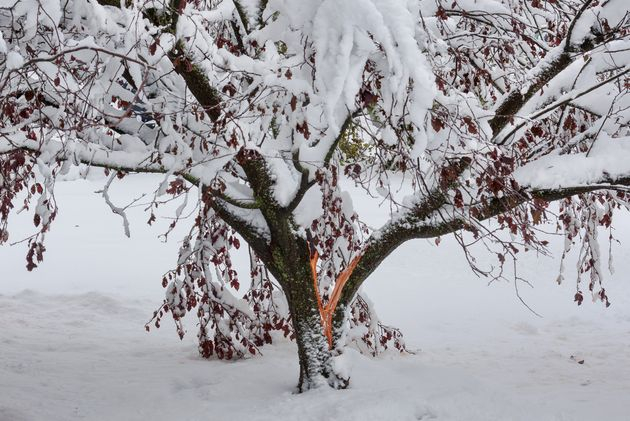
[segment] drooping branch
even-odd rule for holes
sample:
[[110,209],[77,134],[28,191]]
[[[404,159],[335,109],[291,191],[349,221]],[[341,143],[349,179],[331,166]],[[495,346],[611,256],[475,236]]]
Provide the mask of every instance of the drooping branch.
[[[268,248],[268,242],[264,233],[229,208],[230,204],[222,198],[224,196],[222,192],[207,185],[202,185],[200,179],[191,173],[180,171],[173,171],[160,164],[151,163],[149,157],[138,159],[138,162],[132,163],[128,158],[120,159],[122,152],[97,150],[80,153],[75,148],[75,153],[71,157],[59,154],[63,145],[59,144],[59,151],[51,150],[50,145],[46,152],[57,161],[61,162],[67,159],[71,159],[78,163],[124,173],[151,174],[170,174],[181,177],[190,183],[201,188],[204,201],[209,204],[222,219],[236,230],[252,247],[265,263],[270,262],[271,257]],[[19,149],[38,155],[42,153],[38,142],[25,139],[18,148],[7,142],[4,146],[0,141],[0,155],[9,153]],[[122,166],[120,162],[127,162]]]
[[[266,234],[261,232],[259,228],[253,225],[244,218],[237,215],[237,213],[230,209],[228,204],[219,198],[214,198],[212,192],[208,191],[207,196],[207,201],[217,214],[240,235],[242,236],[255,252],[257,255],[268,267],[272,261],[272,257],[269,247],[269,240]],[[205,185],[203,189],[209,189]]]

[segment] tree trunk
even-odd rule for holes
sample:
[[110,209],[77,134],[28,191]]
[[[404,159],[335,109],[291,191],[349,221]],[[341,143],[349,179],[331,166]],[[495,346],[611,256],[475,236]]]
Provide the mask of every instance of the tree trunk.
[[281,285],[289,306],[297,344],[300,369],[298,391],[302,392],[322,386],[329,386],[339,390],[349,386],[349,377],[338,374],[340,370],[335,368],[335,358],[343,350],[339,347],[330,348],[324,329],[318,303],[318,292],[315,288],[311,266],[311,251],[306,240],[296,236],[290,224],[291,220],[285,215],[277,215],[269,214],[266,218],[271,229],[273,239],[270,247],[269,260],[264,263]]
[[338,389],[345,389],[349,384],[349,379],[339,374],[335,369],[335,358],[341,350],[330,349],[322,324],[317,302],[316,294],[310,273],[310,268],[306,265],[306,270],[300,271],[300,277],[291,282],[287,294],[289,305],[297,342],[300,371],[298,391],[302,392],[322,386],[328,386]]

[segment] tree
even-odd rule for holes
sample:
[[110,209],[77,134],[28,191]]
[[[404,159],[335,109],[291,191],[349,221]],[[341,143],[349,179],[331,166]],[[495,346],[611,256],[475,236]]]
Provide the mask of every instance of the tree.
[[[43,258],[44,238],[57,213],[54,197],[55,178],[77,164],[103,168],[109,176],[101,195],[130,231],[124,209],[113,204],[107,190],[128,173],[163,173],[163,181],[155,190],[148,223],[155,221],[154,209],[164,200],[196,200],[198,213],[183,243],[175,269],[165,275],[166,300],[154,316],[157,327],[164,312],[170,312],[183,336],[182,317],[193,310],[199,318],[199,348],[202,355],[230,358],[256,353],[276,329],[296,339],[300,364],[300,391],[325,384],[342,389],[350,380],[337,365],[337,357],[352,340],[374,353],[389,343],[404,349],[398,331],[379,324],[366,298],[357,294],[361,285],[391,252],[407,240],[456,234],[475,272],[500,278],[506,262],[516,262],[519,250],[547,250],[537,233],[539,224],[555,220],[567,238],[565,254],[576,241],[581,244],[575,301],[582,303],[585,286],[579,277],[588,273],[587,289],[608,305],[599,258],[598,227],[610,227],[614,209],[629,208],[630,164],[630,77],[630,15],[627,0],[489,0],[485,2],[428,0],[318,0],[295,2],[280,0],[133,1],[93,0],[16,0],[0,6],[0,243],[8,241],[8,216],[17,205],[32,210],[37,231],[28,241],[27,268],[32,271]],[[391,219],[380,228],[366,227],[339,180],[349,180],[391,206]],[[251,250],[251,286],[242,299],[232,293],[240,284],[229,254],[243,239]],[[483,243],[498,261],[495,269],[484,268],[470,258],[470,243]],[[559,212],[547,209],[551,201],[560,201]],[[172,227],[184,217],[179,206]],[[399,186],[414,192],[401,198]]]

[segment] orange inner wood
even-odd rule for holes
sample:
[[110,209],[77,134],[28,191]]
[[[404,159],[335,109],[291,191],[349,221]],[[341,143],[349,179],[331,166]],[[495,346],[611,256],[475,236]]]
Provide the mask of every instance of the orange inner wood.
[[351,262],[348,267],[343,270],[338,276],[334,285],[332,293],[328,302],[326,305],[323,304],[320,295],[318,284],[317,269],[318,253],[316,250],[310,254],[310,263],[315,293],[317,300],[318,307],[321,319],[322,326],[330,348],[332,348],[332,319],[341,295],[342,290],[359,261],[362,255],[356,256]]

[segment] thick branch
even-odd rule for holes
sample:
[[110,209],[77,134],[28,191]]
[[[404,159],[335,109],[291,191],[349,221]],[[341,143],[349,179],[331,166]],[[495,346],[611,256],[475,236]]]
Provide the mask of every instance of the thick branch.
[[627,68],[611,77],[595,84],[594,85],[579,92],[569,95],[554,102],[530,116],[529,116],[522,122],[517,125],[506,135],[503,138],[498,144],[503,144],[513,135],[526,125],[535,120],[555,110],[560,107],[567,105],[580,98],[594,91],[619,79],[629,73],[630,73],[630,68]]
[[[427,220],[433,215],[434,211],[427,212],[430,206],[415,208],[413,212],[390,223],[374,234],[365,247],[361,260],[353,272],[342,294],[340,302],[347,305],[352,300],[362,283],[369,277],[385,258],[406,241],[413,239],[424,239],[433,238],[456,232],[470,226],[470,220],[464,217],[454,217],[438,223],[419,223],[420,221]],[[589,185],[552,189],[535,189],[525,188],[519,192],[513,193],[502,198],[494,198],[484,206],[477,206],[478,214],[477,221],[483,221],[493,218],[533,199],[539,199],[548,202],[556,201],[576,195],[601,190],[618,190],[621,186],[624,190],[630,186],[630,176],[613,178],[605,174],[599,182]]]
[[[197,101],[203,108],[213,122],[219,118],[221,111],[221,102],[219,92],[210,84],[206,75],[200,67],[191,63],[185,52],[184,44],[179,40],[173,49],[166,54],[173,65],[174,70],[184,79],[188,88]],[[180,12],[176,9],[166,18],[167,22],[164,22],[164,16],[159,15],[155,9],[151,9],[142,15],[157,27],[162,27],[167,26],[170,32],[174,32],[174,25],[177,21]],[[105,6],[120,7],[120,2],[115,0],[98,0],[99,4]]]
[[192,64],[190,60],[184,53],[183,43],[179,41],[174,49],[169,52],[168,56],[172,63],[175,70],[184,80],[189,90],[213,122],[217,120],[220,116],[221,110],[221,103],[218,91],[210,85],[209,81],[206,75],[198,65]]
[[229,225],[241,235],[246,242],[250,245],[257,255],[268,268],[272,263],[272,256],[270,250],[269,243],[256,227],[252,226],[248,221],[237,216],[227,208],[227,204],[220,199],[211,200],[211,205],[215,212]]
[[494,136],[497,136],[501,131],[514,117],[525,104],[545,85],[572,63],[571,57],[569,53],[564,52],[553,61],[540,73],[535,81],[523,95],[517,88],[511,92],[496,109],[495,116],[488,122],[491,128]]
[[511,92],[496,108],[495,115],[489,122],[495,138],[502,130],[534,95],[537,92],[571,64],[573,60],[570,53],[576,50],[583,53],[588,51],[596,47],[591,43],[584,43],[578,47],[573,46],[571,41],[573,30],[577,21],[581,18],[583,14],[592,4],[594,0],[587,0],[571,22],[565,38],[565,44],[562,53],[550,63],[537,75],[535,80],[529,87],[525,93],[522,93],[517,89]]
[[[274,186],[275,182],[271,175],[264,159],[257,151],[248,149],[242,148],[237,155],[236,159],[245,173],[250,186],[254,194],[255,202],[263,216],[270,230],[271,239],[267,253],[272,255],[273,261],[269,260],[264,262],[276,277],[276,266],[288,263],[286,258],[292,253],[299,255],[305,254],[301,251],[294,250],[299,239],[294,233],[292,215],[276,201],[274,194]],[[306,249],[306,242],[302,241],[301,247]]]

